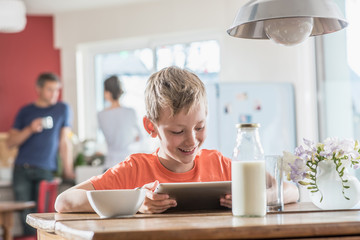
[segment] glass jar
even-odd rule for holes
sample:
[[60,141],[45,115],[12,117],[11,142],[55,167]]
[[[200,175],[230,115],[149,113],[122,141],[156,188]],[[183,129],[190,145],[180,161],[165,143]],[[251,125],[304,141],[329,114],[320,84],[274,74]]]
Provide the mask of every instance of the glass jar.
[[260,140],[258,129],[261,125],[254,123],[251,124],[237,124],[236,126],[238,129],[236,145],[232,160],[232,212],[234,216],[253,217],[266,216],[266,186],[264,152]]

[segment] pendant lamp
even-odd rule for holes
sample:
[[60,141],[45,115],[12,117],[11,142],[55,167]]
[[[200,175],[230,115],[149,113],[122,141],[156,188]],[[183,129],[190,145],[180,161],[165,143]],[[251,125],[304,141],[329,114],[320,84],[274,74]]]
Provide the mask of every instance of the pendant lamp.
[[23,1],[19,0],[0,0],[0,32],[7,33],[14,33],[22,31],[25,28],[26,24],[26,11],[25,6]]
[[249,39],[270,39],[279,44],[290,46],[298,44],[304,41],[310,36],[314,36],[326,34],[338,31],[344,28],[348,25],[337,5],[331,0],[250,0],[245,5],[240,8],[232,25],[227,31],[230,36]]

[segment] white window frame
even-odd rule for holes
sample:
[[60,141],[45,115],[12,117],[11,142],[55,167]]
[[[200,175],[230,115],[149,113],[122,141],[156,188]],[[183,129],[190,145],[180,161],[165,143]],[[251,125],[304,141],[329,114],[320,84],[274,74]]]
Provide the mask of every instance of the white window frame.
[[202,32],[192,32],[160,35],[144,37],[139,37],[123,39],[118,39],[106,41],[79,44],[77,47],[76,56],[77,88],[77,110],[78,136],[81,141],[88,139],[96,139],[98,126],[97,123],[97,115],[95,95],[95,56],[98,54],[116,52],[128,50],[131,51],[136,49],[147,48],[153,49],[157,46],[200,41],[215,40],[219,42],[220,50],[220,64],[221,62],[221,54],[222,38],[221,34],[214,32],[200,31]]

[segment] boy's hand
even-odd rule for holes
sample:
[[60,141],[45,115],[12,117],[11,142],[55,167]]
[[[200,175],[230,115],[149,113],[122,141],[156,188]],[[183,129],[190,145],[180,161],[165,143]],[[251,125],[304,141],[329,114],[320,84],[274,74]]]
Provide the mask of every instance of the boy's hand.
[[152,192],[156,189],[159,183],[157,180],[155,182],[149,183],[144,185],[142,188],[147,190],[145,199],[142,205],[139,210],[139,212],[144,213],[161,213],[165,211],[171,207],[175,207],[177,204],[175,200],[176,199],[171,199],[168,194],[160,194]]
[[232,208],[232,195],[230,194],[226,194],[224,197],[220,198],[220,205],[225,207]]

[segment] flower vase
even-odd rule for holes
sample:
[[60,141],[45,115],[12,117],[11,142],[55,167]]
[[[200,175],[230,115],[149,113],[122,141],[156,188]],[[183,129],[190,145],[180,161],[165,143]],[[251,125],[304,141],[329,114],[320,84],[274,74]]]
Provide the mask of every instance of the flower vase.
[[[337,171],[336,172],[336,167],[333,161],[323,161],[318,164],[316,180],[319,191],[314,193],[310,193],[310,197],[313,203],[318,207],[325,210],[334,209],[348,209],[352,208],[359,203],[360,199],[360,183],[358,179],[354,176],[349,173],[349,172],[346,166],[344,170],[343,180],[347,180],[347,182],[343,184],[345,185],[350,187],[343,189],[343,185],[342,181]],[[342,167],[341,165],[340,169],[341,171]],[[342,192],[344,189],[344,195]],[[348,199],[344,198],[347,197]]]

